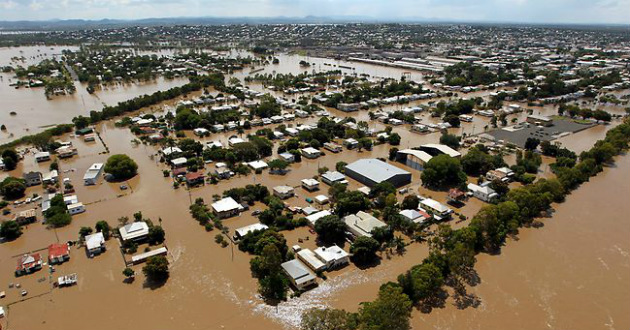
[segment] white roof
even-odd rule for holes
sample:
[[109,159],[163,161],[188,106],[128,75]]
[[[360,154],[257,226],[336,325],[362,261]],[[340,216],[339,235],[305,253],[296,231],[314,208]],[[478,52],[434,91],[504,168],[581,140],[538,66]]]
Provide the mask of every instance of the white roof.
[[150,258],[150,257],[167,253],[167,251],[166,247],[160,247],[160,248],[136,255],[132,256],[132,262],[134,263]]
[[348,257],[348,253],[336,245],[333,245],[329,247],[319,247],[313,251],[319,259],[327,263],[342,259]]
[[378,219],[367,213],[360,210],[356,215],[349,215],[343,218],[344,221],[349,228],[354,232],[359,234],[363,236],[371,236],[371,231],[376,228],[384,227],[387,225]]
[[328,196],[321,194],[323,195],[317,195],[315,198],[315,200],[319,202],[320,203],[321,203],[325,202],[329,200]]
[[422,161],[422,162],[427,163],[432,157],[431,155],[425,152],[420,150],[408,149],[404,149],[397,152],[401,153],[414,156]]
[[97,232],[97,233],[85,236],[85,240],[86,248],[89,250],[94,250],[92,249],[100,248],[105,242],[102,232]]
[[318,259],[312,251],[308,249],[303,249],[298,252],[297,253],[299,258],[303,261],[312,269],[317,271],[318,270],[322,269],[326,266],[322,261]]
[[403,216],[412,221],[422,216],[422,214],[416,210],[408,209],[407,209],[399,212],[399,214]]
[[425,144],[421,147],[432,148],[438,150],[442,153],[445,154],[449,155],[451,157],[457,157],[461,156],[461,153],[445,145],[441,144]]
[[309,179],[305,179],[301,180],[302,183],[308,186],[314,186],[319,185],[319,181],[311,178],[307,178]]
[[71,209],[79,208],[83,208],[84,207],[83,203],[77,202],[77,203],[70,204],[66,207],[70,210]]
[[425,199],[420,202],[421,205],[426,206],[437,211],[441,213],[451,211],[450,208],[439,202],[429,198]]
[[285,186],[284,185],[280,186],[277,186],[273,188],[274,192],[277,192],[282,194],[285,193],[289,193],[294,191],[294,188],[289,186]]
[[180,148],[176,147],[168,147],[161,150],[161,153],[167,156],[173,153],[181,153],[182,151]]
[[237,137],[233,137],[228,140],[228,141],[230,145],[234,145],[236,144],[242,143],[246,142],[242,139]]
[[312,147],[305,147],[307,148],[303,148],[302,151],[303,152],[311,154],[321,153],[320,152],[319,150]]
[[148,235],[149,229],[148,225],[142,221],[134,222],[126,225],[119,229],[120,234],[123,241],[126,240],[133,239]]
[[332,214],[329,210],[325,210],[315,213],[312,214],[306,217],[307,220],[314,225],[317,220],[326,216],[328,216]]
[[268,167],[268,164],[265,162],[261,160],[257,160],[247,163],[247,164],[255,170],[260,169],[264,169]]
[[219,213],[222,212],[231,211],[236,209],[240,209],[242,206],[238,203],[231,197],[226,197],[216,202],[211,205],[214,211]]
[[180,158],[173,159],[171,160],[171,164],[176,165],[182,165],[187,163],[187,159],[184,157],[178,157]]
[[268,229],[268,226],[260,223],[256,223],[254,224],[253,224],[236,229],[235,231],[238,235],[242,237],[246,235],[251,232],[258,230],[264,230]]

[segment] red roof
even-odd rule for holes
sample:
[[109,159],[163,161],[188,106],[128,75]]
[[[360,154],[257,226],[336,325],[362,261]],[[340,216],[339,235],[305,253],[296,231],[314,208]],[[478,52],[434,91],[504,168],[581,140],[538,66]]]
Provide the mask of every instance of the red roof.
[[19,257],[17,261],[17,266],[16,270],[18,271],[25,270],[33,268],[39,264],[41,264],[41,257],[39,253],[38,253],[30,255],[26,254],[22,256]]
[[175,168],[177,169],[173,169],[173,172],[172,170],[174,176],[180,175],[181,174],[185,174],[187,172],[186,168]]
[[194,172],[186,174],[186,176],[185,176],[187,181],[195,181],[204,178],[204,176],[203,172],[199,171],[195,172]]
[[453,199],[457,199],[462,198],[465,194],[464,192],[456,188],[449,189],[448,196]]
[[48,247],[49,259],[62,257],[68,255],[69,255],[69,248],[67,243],[62,243],[64,244],[52,244]]

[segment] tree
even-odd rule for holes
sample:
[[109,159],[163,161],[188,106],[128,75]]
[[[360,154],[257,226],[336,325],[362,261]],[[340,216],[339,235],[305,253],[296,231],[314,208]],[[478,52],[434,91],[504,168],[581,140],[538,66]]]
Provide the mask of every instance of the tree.
[[163,243],[165,239],[165,233],[164,229],[160,226],[152,226],[149,230],[147,239],[149,244],[151,245],[155,245]]
[[288,167],[289,163],[284,160],[280,159],[274,159],[268,163],[270,170],[280,170],[280,171],[284,170]]
[[22,235],[22,231],[20,226],[16,221],[8,220],[9,221],[4,221],[0,226],[0,237],[3,237],[8,240],[11,241],[16,239]]
[[98,221],[95,226],[95,230],[98,232],[101,232],[106,240],[109,239],[111,230],[111,228],[107,222],[103,220],[99,221]]
[[12,149],[5,149],[2,153],[1,158],[5,165],[5,170],[10,171],[16,168],[17,165],[19,161],[19,157],[16,151]]
[[372,237],[362,236],[356,239],[350,247],[350,251],[353,255],[353,259],[359,264],[368,264],[372,262],[377,258],[376,254],[380,247],[380,243]]
[[425,166],[425,168],[421,175],[421,178],[423,185],[433,188],[440,188],[458,186],[466,182],[466,175],[462,170],[461,164],[458,159],[443,154],[433,157]]
[[161,255],[148,258],[146,263],[142,270],[147,279],[154,281],[162,281],[166,280],[169,276],[169,268],[168,270],[169,263],[166,257]]
[[408,195],[406,196],[405,196],[402,203],[401,208],[405,210],[413,209],[417,209],[420,201],[417,195]]
[[406,330],[410,329],[410,320],[412,303],[408,296],[402,292],[402,288],[395,284],[385,284],[380,288],[377,299],[372,302],[363,303],[359,311],[359,329],[380,330]]
[[26,189],[25,180],[13,177],[6,177],[0,184],[0,193],[4,198],[9,200],[16,199],[23,197],[25,193]]
[[347,228],[346,224],[336,215],[330,215],[322,218],[318,220],[315,224],[315,231],[317,232],[318,238],[321,242],[327,245],[337,243],[341,243],[344,241]]
[[443,144],[448,146],[456,150],[459,149],[460,145],[459,137],[456,136],[451,134],[445,133],[440,137],[440,144]]
[[254,277],[259,278],[259,293],[267,300],[279,301],[286,299],[286,292],[288,288],[288,281],[281,269],[281,264],[283,259],[280,251],[275,244],[268,244],[263,249],[261,255],[256,257],[250,261],[250,268]]
[[48,217],[45,222],[49,224],[53,227],[58,228],[66,226],[70,224],[72,220],[72,216],[69,214],[65,212],[61,212],[53,215],[54,216]]
[[300,325],[301,330],[353,330],[357,328],[357,321],[356,314],[349,313],[344,310],[325,308],[326,309],[313,308],[306,311],[302,314],[301,327]]
[[86,236],[92,234],[93,230],[91,227],[85,227],[85,226],[80,228],[79,234],[82,239]]
[[471,176],[477,176],[482,175],[495,168],[494,157],[483,151],[479,147],[474,147],[469,150],[469,152],[461,158],[461,164],[464,171],[467,174]]
[[444,283],[444,278],[442,272],[439,267],[429,262],[427,262],[413,267],[404,274],[398,275],[398,283],[402,288],[404,293],[408,295],[414,303],[434,296]]
[[529,137],[528,137],[525,143],[524,147],[527,151],[528,150],[532,151],[536,149],[540,143],[540,140],[535,138]]
[[126,267],[122,272],[122,273],[126,278],[130,278],[134,276],[135,274],[135,273],[132,268]]
[[345,172],[345,168],[347,164],[347,163],[343,161],[339,161],[338,163],[337,161],[335,168],[338,172],[343,173]]
[[109,157],[107,161],[104,169],[106,173],[113,175],[116,180],[126,180],[136,175],[138,167],[134,160],[128,156],[124,154],[117,154]]
[[389,141],[390,145],[400,145],[401,139],[400,135],[397,133],[392,133],[388,138],[388,143]]

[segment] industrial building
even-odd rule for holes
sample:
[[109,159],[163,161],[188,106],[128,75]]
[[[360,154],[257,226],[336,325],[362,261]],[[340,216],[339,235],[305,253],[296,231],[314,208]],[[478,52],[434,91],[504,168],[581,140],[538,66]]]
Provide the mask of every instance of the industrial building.
[[400,187],[405,185],[411,183],[411,173],[408,172],[397,167],[377,159],[360,159],[346,166],[345,171],[346,175],[363,184],[369,187],[372,187],[378,183],[389,182],[396,187]]

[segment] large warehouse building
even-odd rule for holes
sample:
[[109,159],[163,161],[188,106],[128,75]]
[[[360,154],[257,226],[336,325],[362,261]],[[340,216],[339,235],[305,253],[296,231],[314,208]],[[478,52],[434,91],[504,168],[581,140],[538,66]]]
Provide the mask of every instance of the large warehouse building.
[[411,173],[377,159],[360,159],[345,167],[345,174],[351,178],[369,187],[385,181],[392,183],[395,187],[399,187],[411,183]]

